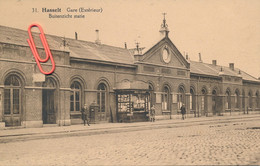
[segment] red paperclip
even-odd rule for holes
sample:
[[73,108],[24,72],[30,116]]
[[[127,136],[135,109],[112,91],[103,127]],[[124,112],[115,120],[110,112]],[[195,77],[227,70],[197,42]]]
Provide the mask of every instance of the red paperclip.
[[[36,62],[39,68],[39,69],[43,74],[48,75],[54,72],[55,68],[55,63],[52,55],[46,40],[42,27],[38,24],[32,24],[28,27],[28,31],[29,37],[31,39],[27,39],[27,41],[30,47]],[[38,53],[31,33],[31,28],[34,27],[34,26],[39,28],[40,32],[40,38],[44,48],[46,54],[46,58],[45,59],[41,59]],[[40,62],[47,62],[49,59],[50,58],[52,64],[52,68],[51,71],[47,72],[46,72],[43,70],[41,65]]]

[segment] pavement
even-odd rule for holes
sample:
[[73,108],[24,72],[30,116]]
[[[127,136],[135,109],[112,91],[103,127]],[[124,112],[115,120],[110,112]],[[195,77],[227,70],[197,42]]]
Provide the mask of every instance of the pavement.
[[92,124],[89,126],[84,126],[83,124],[79,125],[63,126],[45,126],[41,128],[5,128],[4,130],[0,130],[0,143],[4,143],[11,142],[42,139],[50,138],[71,137],[83,136],[96,135],[110,133],[115,133],[145,130],[167,128],[174,128],[191,126],[198,125],[202,125],[231,122],[233,121],[235,122],[240,121],[238,122],[248,121],[256,119],[260,119],[260,114],[245,114],[243,115],[224,116],[202,117],[186,118],[185,120],[179,119],[162,120],[153,122],[146,122],[124,123],[112,123]]
[[166,120],[153,122],[92,124],[91,126],[75,125],[71,126],[49,127],[26,129],[27,128],[0,130],[0,166],[10,166],[14,165],[25,166],[66,165],[70,166],[89,165],[188,165],[260,165],[260,114],[256,115],[225,116],[221,117],[209,117],[189,118],[184,120],[178,119]]

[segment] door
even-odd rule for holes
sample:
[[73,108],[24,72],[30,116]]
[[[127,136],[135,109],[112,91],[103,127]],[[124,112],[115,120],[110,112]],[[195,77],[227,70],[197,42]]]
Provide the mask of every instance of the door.
[[21,108],[20,99],[21,93],[19,88],[7,88],[9,89],[4,89],[4,118],[5,124],[7,127],[12,126],[20,126],[21,124],[21,116],[20,118],[21,112]]
[[97,115],[97,120],[100,121],[106,121],[106,115],[109,108],[108,109],[107,102],[108,98],[107,95],[108,97],[107,87],[104,83],[100,83],[98,87],[97,98],[97,103],[99,106],[99,107]]
[[55,90],[43,90],[42,103],[42,112],[43,124],[55,124],[56,122],[56,113],[54,103],[54,94]]
[[106,104],[106,92],[102,91],[104,92],[99,92],[98,95],[98,104],[99,106],[98,113],[97,117],[98,121],[105,121],[106,119],[106,109],[107,111]]

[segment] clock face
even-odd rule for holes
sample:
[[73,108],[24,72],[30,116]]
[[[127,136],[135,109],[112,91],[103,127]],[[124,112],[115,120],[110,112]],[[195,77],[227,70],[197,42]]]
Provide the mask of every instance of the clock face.
[[166,63],[169,63],[171,59],[171,58],[168,48],[164,48],[162,54],[163,61]]

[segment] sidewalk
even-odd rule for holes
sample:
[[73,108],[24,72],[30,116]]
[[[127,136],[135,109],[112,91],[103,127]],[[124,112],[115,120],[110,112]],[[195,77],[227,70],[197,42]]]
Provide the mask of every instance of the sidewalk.
[[184,120],[179,119],[163,120],[152,122],[147,122],[125,123],[112,123],[92,124],[89,126],[84,126],[83,124],[79,125],[63,126],[48,127],[36,128],[25,128],[13,129],[5,128],[4,130],[0,130],[0,143],[13,141],[18,140],[49,138],[53,138],[71,136],[83,136],[88,135],[109,133],[122,132],[132,131],[153,129],[169,127],[179,127],[191,125],[204,125],[212,123],[224,123],[232,121],[240,121],[254,119],[260,119],[260,114],[245,114],[247,115],[225,116],[203,117],[192,118],[188,118]]

